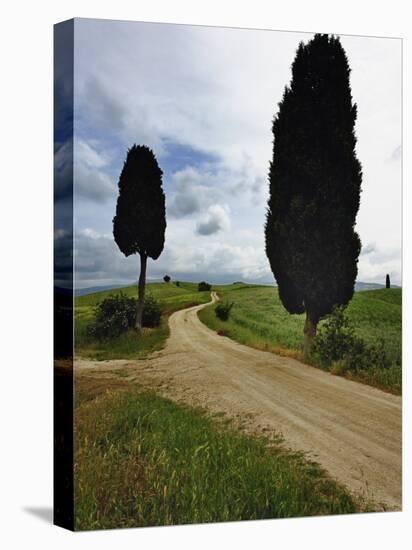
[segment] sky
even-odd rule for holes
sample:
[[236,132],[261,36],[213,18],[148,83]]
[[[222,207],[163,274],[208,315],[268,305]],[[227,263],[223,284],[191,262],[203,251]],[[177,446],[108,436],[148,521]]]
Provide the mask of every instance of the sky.
[[[74,131],[75,283],[77,287],[133,283],[140,273],[138,256],[124,257],[112,238],[112,222],[116,204],[118,179],[129,147],[133,144],[144,144],[152,148],[163,171],[163,186],[166,196],[167,230],[164,250],[158,260],[148,262],[148,279],[160,279],[167,273],[175,280],[222,282],[240,281],[274,283],[264,249],[264,227],[268,188],[268,171],[272,150],[271,125],[285,86],[290,83],[292,62],[299,42],[310,40],[313,34],[179,25],[75,19],[74,84]],[[398,39],[340,36],[349,60],[353,98],[358,107],[357,134],[357,154],[363,169],[361,204],[355,225],[363,244],[358,266],[358,281],[383,283],[388,272],[393,284],[401,284],[401,43]],[[64,142],[57,153],[64,166]]]

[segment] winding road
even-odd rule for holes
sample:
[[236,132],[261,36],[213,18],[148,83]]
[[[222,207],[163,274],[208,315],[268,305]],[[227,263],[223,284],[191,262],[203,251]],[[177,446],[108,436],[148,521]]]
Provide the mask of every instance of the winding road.
[[[308,453],[309,457],[321,464],[328,472],[354,492],[390,510],[401,510],[402,436],[401,423],[402,417],[401,398],[368,386],[335,376],[292,359],[244,346],[214,332],[201,323],[197,314],[206,304],[175,312],[169,319],[170,336],[164,349],[141,361],[129,361],[125,360],[96,362],[76,358],[75,368],[106,372],[127,367],[136,380],[156,388],[173,399],[202,406],[213,412],[222,412],[245,423],[246,428],[256,432],[281,432],[290,448]],[[212,303],[218,299],[212,292]]]

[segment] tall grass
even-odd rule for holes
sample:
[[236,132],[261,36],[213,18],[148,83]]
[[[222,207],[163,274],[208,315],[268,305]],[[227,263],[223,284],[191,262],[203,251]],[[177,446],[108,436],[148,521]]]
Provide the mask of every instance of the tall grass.
[[240,434],[230,424],[207,417],[203,412],[180,405],[157,395],[117,381],[109,392],[98,383],[80,379],[77,382],[75,481],[76,530],[227,521],[349,513],[357,511],[357,506],[346,490],[328,477],[322,469],[299,454],[286,451],[279,442],[268,445],[266,440]]
[[[280,301],[277,289],[272,287],[242,285],[238,286],[225,285],[216,288],[221,299],[235,302],[229,321],[221,322],[214,314],[213,308],[209,307],[199,312],[199,318],[208,326],[214,330],[246,345],[302,359],[302,350],[304,315],[290,315],[284,308]],[[381,337],[384,341],[386,350],[392,363],[390,369],[377,369],[373,364],[365,371],[355,374],[348,373],[344,375],[395,393],[401,393],[402,375],[401,370],[401,354],[402,338],[401,321],[402,311],[401,302],[402,298],[401,289],[381,289],[355,293],[347,309],[348,316],[355,328],[356,334],[370,344],[374,344]]]

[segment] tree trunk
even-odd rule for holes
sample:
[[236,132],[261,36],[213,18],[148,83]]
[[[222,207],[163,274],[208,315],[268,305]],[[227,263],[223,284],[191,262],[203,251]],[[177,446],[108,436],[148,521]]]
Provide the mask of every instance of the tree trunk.
[[317,321],[313,320],[308,312],[306,312],[306,318],[304,328],[304,356],[305,358],[309,356],[312,346],[314,337],[316,336],[317,325]]
[[136,322],[135,326],[136,330],[140,331],[142,327],[142,316],[144,307],[145,289],[146,273],[147,259],[147,255],[144,253],[140,253],[140,261],[141,265],[140,270],[140,274],[138,284],[138,301],[136,318]]

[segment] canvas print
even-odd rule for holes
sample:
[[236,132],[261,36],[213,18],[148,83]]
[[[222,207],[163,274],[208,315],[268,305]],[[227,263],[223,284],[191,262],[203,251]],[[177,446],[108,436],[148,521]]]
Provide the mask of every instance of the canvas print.
[[402,390],[401,142],[402,39],[88,19],[76,19],[55,25],[54,87],[55,261],[55,409],[55,523],[73,530],[87,530],[394,511],[402,510],[401,396]]

